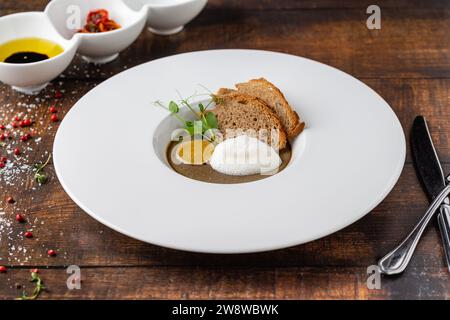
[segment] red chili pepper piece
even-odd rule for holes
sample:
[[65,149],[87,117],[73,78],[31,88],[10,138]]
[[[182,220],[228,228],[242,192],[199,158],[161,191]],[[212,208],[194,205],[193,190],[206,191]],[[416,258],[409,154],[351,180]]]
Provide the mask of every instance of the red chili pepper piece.
[[57,254],[58,253],[54,250],[51,249],[47,251],[47,254],[52,257],[56,256]]
[[99,10],[91,11],[88,15],[86,21],[86,26],[78,32],[85,33],[93,33],[111,31],[122,27],[114,21],[109,18],[109,14],[107,10],[101,9]]
[[25,218],[22,216],[24,215],[18,214],[16,216],[16,221],[20,223],[24,223],[25,222]]

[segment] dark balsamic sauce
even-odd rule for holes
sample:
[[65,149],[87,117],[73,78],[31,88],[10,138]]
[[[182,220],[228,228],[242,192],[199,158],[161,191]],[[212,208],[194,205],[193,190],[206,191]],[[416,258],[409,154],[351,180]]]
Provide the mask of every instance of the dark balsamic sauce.
[[18,52],[13,54],[3,61],[7,63],[20,64],[32,63],[41,61],[49,59],[49,56],[44,54],[33,52]]

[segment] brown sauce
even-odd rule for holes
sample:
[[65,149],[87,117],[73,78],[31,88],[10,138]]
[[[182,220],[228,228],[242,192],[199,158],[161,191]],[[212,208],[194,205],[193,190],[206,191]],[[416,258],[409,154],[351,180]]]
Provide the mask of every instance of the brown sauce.
[[[204,182],[222,184],[236,184],[256,181],[271,177],[271,175],[260,175],[260,174],[244,176],[235,176],[223,174],[212,169],[212,168],[209,164],[197,165],[177,164],[172,161],[171,154],[178,144],[178,142],[171,142],[168,147],[166,153],[167,160],[174,171],[188,178]],[[292,156],[292,151],[291,146],[287,144],[286,148],[280,151],[279,155],[282,161],[278,172],[280,172],[286,168],[290,161]]]

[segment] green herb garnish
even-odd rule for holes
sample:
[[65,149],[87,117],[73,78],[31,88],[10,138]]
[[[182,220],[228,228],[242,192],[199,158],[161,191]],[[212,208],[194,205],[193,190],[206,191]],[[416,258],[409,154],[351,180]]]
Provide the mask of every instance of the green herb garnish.
[[40,164],[40,163],[34,165],[34,171],[35,169],[34,178],[39,184],[44,184],[46,183],[48,179],[46,173],[43,171],[49,162],[51,158],[51,153],[44,164]]
[[[205,137],[214,140],[214,135],[209,134],[212,131],[218,129],[218,122],[216,117],[214,113],[207,110],[215,100],[214,96],[210,95],[211,99],[205,106],[202,102],[197,105],[198,111],[193,107],[189,100],[196,95],[194,95],[186,99],[181,99],[178,103],[174,101],[169,102],[168,107],[159,101],[155,101],[155,105],[159,106],[167,110],[177,119],[182,123],[184,129],[192,136],[196,134],[200,134]],[[181,107],[185,107],[189,109],[195,117],[195,120],[190,121],[185,119],[179,114]]]
[[31,272],[31,278],[30,282],[35,283],[35,287],[31,295],[29,296],[27,295],[25,291],[24,291],[20,297],[15,300],[34,300],[38,297],[42,290],[46,289],[45,288],[43,285],[43,283],[39,276],[37,272]]

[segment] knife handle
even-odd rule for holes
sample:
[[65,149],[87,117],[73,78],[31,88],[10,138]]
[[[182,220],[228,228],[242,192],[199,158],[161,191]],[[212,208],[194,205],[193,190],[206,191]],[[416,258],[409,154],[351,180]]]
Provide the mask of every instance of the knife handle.
[[[413,230],[402,243],[380,260],[378,264],[381,272],[388,275],[398,274],[404,271],[408,264],[423,233],[426,227],[437,210],[443,202],[450,192],[450,184],[448,184],[433,201],[425,214]],[[450,176],[446,178],[449,183],[450,181]]]
[[450,273],[450,205],[446,204],[442,204],[440,207],[440,211],[438,215],[438,221],[442,238],[443,242],[443,247],[448,269]]

